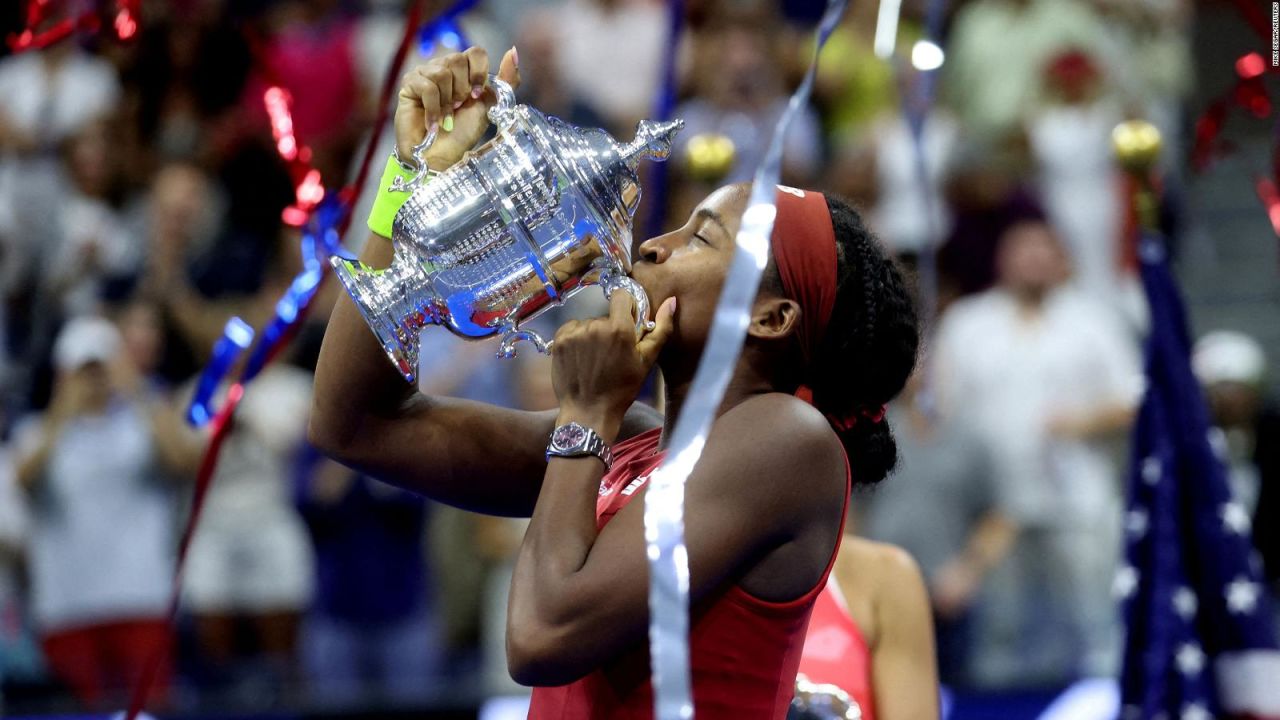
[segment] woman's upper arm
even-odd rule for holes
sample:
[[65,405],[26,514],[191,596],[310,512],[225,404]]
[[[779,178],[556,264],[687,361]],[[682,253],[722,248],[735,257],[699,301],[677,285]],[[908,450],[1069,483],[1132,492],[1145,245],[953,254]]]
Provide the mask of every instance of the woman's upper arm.
[[875,614],[878,627],[876,644],[872,651],[872,677],[877,717],[883,720],[914,720],[939,717],[938,681],[931,609],[924,580],[918,565],[905,551],[887,546],[878,564]]

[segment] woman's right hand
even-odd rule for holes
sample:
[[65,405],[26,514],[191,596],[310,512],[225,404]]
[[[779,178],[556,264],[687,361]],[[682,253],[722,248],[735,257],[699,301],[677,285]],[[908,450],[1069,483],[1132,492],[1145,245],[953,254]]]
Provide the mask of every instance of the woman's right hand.
[[[439,56],[407,72],[403,78],[394,119],[397,152],[402,161],[412,164],[412,148],[422,142],[432,125],[439,125],[435,141],[425,152],[426,162],[431,169],[441,171],[453,165],[479,141],[488,125],[487,110],[496,100],[495,92],[488,84],[489,60],[485,49],[472,47],[463,52]],[[515,88],[519,85],[518,55],[513,47],[502,59],[497,76]]]

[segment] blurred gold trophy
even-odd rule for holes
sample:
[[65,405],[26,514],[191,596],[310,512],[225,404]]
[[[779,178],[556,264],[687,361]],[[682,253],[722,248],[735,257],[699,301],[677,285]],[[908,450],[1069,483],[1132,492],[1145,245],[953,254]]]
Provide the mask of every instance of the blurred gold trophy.
[[1159,130],[1151,123],[1141,120],[1130,120],[1120,124],[1112,131],[1112,146],[1117,162],[1135,181],[1137,186],[1134,192],[1133,201],[1139,224],[1145,229],[1154,230],[1159,226],[1158,203],[1151,174],[1162,148],[1162,139]]
[[736,158],[736,146],[729,137],[718,133],[701,133],[690,138],[684,151],[684,163],[686,172],[691,179],[710,184],[718,184],[731,170]]

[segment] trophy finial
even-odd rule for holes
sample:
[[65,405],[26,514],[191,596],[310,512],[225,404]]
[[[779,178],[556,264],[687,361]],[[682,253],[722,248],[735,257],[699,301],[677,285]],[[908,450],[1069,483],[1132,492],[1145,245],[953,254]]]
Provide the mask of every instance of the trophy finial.
[[1130,173],[1145,174],[1151,170],[1161,152],[1162,140],[1159,130],[1151,123],[1141,120],[1130,120],[1117,125],[1112,134],[1113,151],[1120,166]]
[[1130,120],[1117,125],[1112,134],[1112,144],[1117,163],[1135,180],[1131,201],[1136,212],[1139,225],[1147,230],[1156,231],[1159,226],[1158,200],[1152,177],[1152,172],[1161,151],[1162,139],[1159,130],[1151,123],[1141,120]]
[[684,120],[677,119],[669,121],[661,121],[643,120],[638,124],[635,139],[620,148],[620,156],[633,170],[642,159],[665,160],[670,156],[674,134],[684,127]]

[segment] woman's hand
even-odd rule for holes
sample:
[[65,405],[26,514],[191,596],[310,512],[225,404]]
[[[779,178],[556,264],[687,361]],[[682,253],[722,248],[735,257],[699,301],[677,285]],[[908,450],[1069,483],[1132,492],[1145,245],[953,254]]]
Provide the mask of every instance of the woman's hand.
[[[438,126],[437,138],[426,151],[425,158],[429,167],[438,171],[446,169],[454,164],[479,141],[488,125],[487,110],[496,100],[495,92],[488,84],[489,60],[485,49],[472,47],[463,52],[440,56],[407,72],[403,78],[394,119],[397,152],[403,162],[412,163],[412,148],[422,142],[430,128]],[[514,88],[519,86],[518,55],[513,47],[502,58],[498,76]]]
[[656,361],[660,351],[672,332],[676,301],[674,297],[665,300],[655,313],[655,327],[637,341],[633,313],[634,302],[628,293],[618,290],[611,299],[608,317],[566,323],[557,333],[552,351],[554,388],[560,405],[562,419],[584,421],[607,442],[612,442],[625,413],[638,394],[642,384]]

